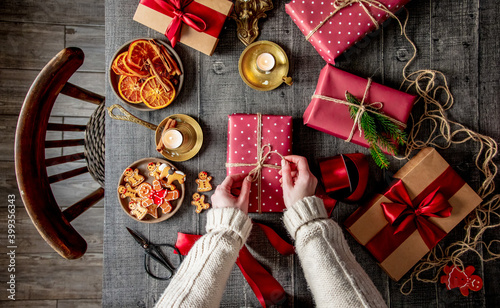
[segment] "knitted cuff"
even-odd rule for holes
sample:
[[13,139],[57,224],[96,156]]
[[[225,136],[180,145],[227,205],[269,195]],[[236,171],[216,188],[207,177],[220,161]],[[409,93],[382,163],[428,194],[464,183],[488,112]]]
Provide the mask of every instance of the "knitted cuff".
[[220,231],[218,232],[232,231],[245,243],[249,235],[252,226],[251,221],[247,214],[238,209],[232,208],[215,208],[217,209],[212,209],[207,213],[207,217],[206,232]]
[[295,239],[297,230],[302,226],[309,222],[317,219],[328,218],[328,217],[323,201],[319,198],[315,196],[310,196],[298,201],[289,208],[284,212],[283,220],[286,228],[294,240]]

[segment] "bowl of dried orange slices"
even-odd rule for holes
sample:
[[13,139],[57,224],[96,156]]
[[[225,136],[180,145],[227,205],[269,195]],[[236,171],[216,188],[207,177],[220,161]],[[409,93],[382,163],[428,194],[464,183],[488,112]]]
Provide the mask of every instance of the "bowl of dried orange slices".
[[118,97],[126,104],[136,109],[144,111],[151,111],[164,108],[171,104],[177,96],[182,87],[184,78],[184,71],[182,63],[179,56],[170,45],[164,42],[153,39],[136,39],[125,44],[120,48],[116,52],[111,63],[109,73],[109,80],[113,90]]

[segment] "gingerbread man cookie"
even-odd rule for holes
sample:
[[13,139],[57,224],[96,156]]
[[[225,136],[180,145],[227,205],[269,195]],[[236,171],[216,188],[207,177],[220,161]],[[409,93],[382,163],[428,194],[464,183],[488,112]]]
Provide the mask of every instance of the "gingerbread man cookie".
[[446,265],[443,269],[443,271],[446,275],[440,277],[440,282],[446,284],[447,289],[450,290],[454,288],[459,288],[462,295],[467,296],[469,295],[469,290],[478,291],[483,287],[483,283],[482,278],[476,275],[472,275],[476,269],[472,266],[468,266],[463,272],[458,267]]
[[147,169],[149,170],[149,175],[157,180],[161,179],[160,178],[161,171],[158,168],[160,167],[161,163],[159,162],[156,163],[152,162],[147,165]]
[[205,197],[204,195],[200,195],[199,193],[194,193],[192,197],[193,197],[193,202],[192,200],[191,204],[196,206],[196,213],[202,213],[200,212],[204,209],[208,209],[210,206],[210,204],[204,201]]
[[140,175],[138,169],[132,170],[131,168],[127,168],[124,172],[125,178],[124,176],[124,181],[130,183],[132,187],[135,187],[142,183],[145,179],[144,176]]
[[212,190],[212,186],[210,182],[212,180],[212,176],[208,176],[207,172],[203,171],[198,174],[198,179],[195,180],[195,181],[198,185],[197,191],[200,192],[205,192],[210,191]]
[[124,199],[128,197],[133,198],[137,197],[136,196],[137,191],[130,186],[130,184],[126,183],[125,186],[121,186],[123,185],[118,186],[118,193],[120,194],[120,198]]
[[139,205],[139,203],[135,201],[130,201],[129,204],[130,214],[135,216],[140,220],[142,220],[145,216],[147,213],[147,209]]

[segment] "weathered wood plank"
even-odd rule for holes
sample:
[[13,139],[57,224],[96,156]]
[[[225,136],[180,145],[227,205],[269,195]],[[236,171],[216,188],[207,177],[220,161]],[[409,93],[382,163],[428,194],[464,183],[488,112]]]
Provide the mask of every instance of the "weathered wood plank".
[[[94,253],[87,253],[81,259],[69,261],[60,257],[60,255],[55,253],[25,254],[16,254],[16,269],[23,269],[16,271],[16,299],[22,300],[27,299],[79,299],[83,298],[94,299],[99,299],[102,295],[101,287],[102,281],[102,254]],[[8,258],[0,258],[0,266],[7,268]],[[4,287],[0,293],[1,298],[7,298],[7,291]]]
[[[3,86],[0,92],[0,114],[5,115],[13,115],[17,116],[19,113],[28,90],[38,74],[39,70],[0,69],[0,82]],[[90,116],[96,108],[95,105],[77,100],[60,94],[52,110],[52,116]],[[77,72],[70,78],[70,82],[94,92],[103,94],[105,85],[105,77],[104,73],[99,73]],[[48,57],[47,61],[52,58]]]
[[[38,232],[33,224],[26,211],[18,194],[16,197],[16,240],[17,248],[16,252],[22,254],[52,253],[54,251],[44,240]],[[92,207],[80,217],[76,219],[72,222],[73,227],[78,231],[87,242],[88,246],[87,253],[102,253],[103,249],[103,224],[104,208]],[[7,226],[7,207],[0,207],[0,226]],[[8,252],[7,247],[7,240],[4,236],[1,240],[0,254]]]
[[64,48],[64,27],[55,25],[46,25],[42,26],[34,24],[24,23],[4,22],[0,22],[0,26],[3,30],[0,34],[0,41],[4,42],[0,47],[0,68],[31,69],[42,69],[48,61]]
[[58,304],[57,300],[23,300],[7,301],[4,300],[0,301],[0,306],[4,307],[17,308],[57,308]]
[[50,24],[77,25],[104,25],[104,2],[97,0],[87,0],[76,2],[72,1],[52,0],[42,2],[36,1],[24,1],[5,0],[0,7],[1,21],[29,22]]
[[[500,141],[500,125],[498,119],[500,112],[499,106],[497,102],[500,91],[500,73],[492,63],[500,63],[500,55],[498,51],[500,48],[500,43],[497,37],[500,30],[500,25],[498,22],[498,14],[500,14],[500,8],[495,1],[479,1],[479,61],[478,65],[479,77],[478,97],[479,105],[479,131],[494,138],[497,142]],[[492,307],[497,305],[500,301],[500,287],[498,283],[498,278],[500,274],[500,260],[496,260],[491,262],[484,262],[482,269],[486,307]],[[486,233],[483,239],[486,243],[498,239],[498,227]],[[500,184],[497,176],[495,193],[498,193]],[[490,257],[483,248],[484,258]],[[498,167],[498,155],[495,161]]]
[[91,71],[92,72],[106,72],[105,59],[103,51],[105,43],[104,40],[104,26],[66,26],[65,31],[65,47],[78,47],[82,49],[85,55],[85,62],[79,70],[81,72]]
[[57,303],[57,308],[97,308],[101,307],[101,299],[76,299],[74,300],[58,300]]

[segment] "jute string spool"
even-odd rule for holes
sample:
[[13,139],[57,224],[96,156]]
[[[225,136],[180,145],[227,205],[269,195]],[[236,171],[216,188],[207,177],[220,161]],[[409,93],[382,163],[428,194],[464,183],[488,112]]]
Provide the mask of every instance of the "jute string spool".
[[371,14],[366,5],[373,6],[373,7],[382,11],[386,13],[390,16],[394,18],[399,22],[401,29],[403,28],[399,19],[384,5],[378,1],[374,0],[335,0],[333,4],[334,11],[330,14],[314,28],[305,36],[306,40],[309,40],[315,32],[321,28],[329,19],[335,15],[341,10],[348,6],[352,6],[354,4],[358,3],[362,7],[364,11],[371,20],[377,29],[379,29],[380,25],[375,17]]
[[[478,193],[483,201],[465,220],[465,236],[463,240],[455,242],[443,249],[439,244],[428,253],[416,266],[410,276],[401,286],[400,291],[406,295],[410,294],[413,288],[413,279],[424,282],[437,282],[444,266],[450,263],[464,270],[465,266],[461,258],[468,252],[476,254],[482,262],[486,262],[500,258],[500,249],[494,251],[493,245],[500,244],[500,240],[491,240],[488,244],[482,240],[482,236],[487,230],[500,227],[500,194],[495,193],[495,184],[494,180],[498,173],[498,168],[492,159],[498,154],[498,143],[492,138],[469,129],[462,124],[448,119],[446,112],[454,105],[454,99],[447,82],[445,75],[440,71],[429,69],[418,70],[408,74],[407,70],[417,55],[417,47],[405,32],[409,14],[406,10],[407,15],[402,28],[402,33],[414,50],[413,55],[402,70],[403,80],[400,88],[407,92],[414,91],[419,97],[415,103],[424,102],[424,112],[417,120],[411,115],[408,123],[411,128],[409,134],[404,156],[396,158],[408,161],[415,151],[430,146],[442,149],[446,149],[455,144],[460,144],[470,141],[477,143],[475,165],[485,178],[478,189]],[[420,131],[423,126],[431,127],[429,135],[420,140]],[[436,270],[430,278],[425,275]],[[409,289],[404,290],[409,283]]]
[[322,95],[316,94],[313,95],[312,98],[316,98],[336,103],[354,107],[358,108],[353,123],[350,133],[348,137],[345,141],[349,143],[352,139],[357,126],[358,127],[359,135],[361,136],[363,131],[362,131],[360,122],[363,114],[366,112],[370,112],[382,116],[386,118],[392,122],[406,129],[406,124],[395,119],[383,113],[378,111],[383,108],[383,102],[365,103],[372,81],[369,77],[367,83],[363,97],[359,105],[346,101],[347,100],[338,99]]
[[281,166],[274,165],[270,164],[265,164],[265,160],[272,154],[277,154],[281,159],[285,159],[279,152],[271,150],[271,144],[266,144],[262,146],[262,116],[259,112],[257,115],[257,161],[254,163],[225,163],[226,168],[229,167],[234,167],[255,166],[255,168],[250,171],[249,175],[251,178],[251,182],[257,182],[258,188],[258,212],[262,213],[261,189],[262,177],[262,168],[266,168],[281,169]]

